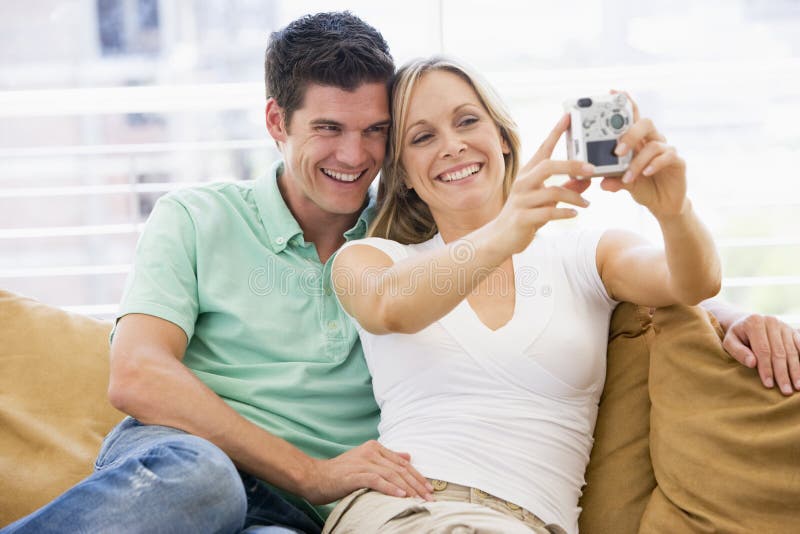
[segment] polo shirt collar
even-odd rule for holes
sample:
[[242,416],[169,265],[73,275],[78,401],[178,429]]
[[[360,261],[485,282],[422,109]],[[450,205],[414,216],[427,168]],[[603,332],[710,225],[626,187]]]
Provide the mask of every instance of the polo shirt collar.
[[[268,244],[274,253],[281,253],[291,242],[303,239],[303,231],[287,206],[279,190],[277,178],[283,172],[284,164],[283,160],[278,160],[272,166],[267,174],[255,182],[255,197],[261,221],[268,239]],[[361,213],[355,225],[343,234],[347,241],[363,238],[372,219],[375,211],[376,196],[373,186],[368,192],[369,198],[368,205]]]
[[362,211],[355,225],[350,229],[346,231],[343,235],[347,241],[364,238],[366,236],[368,228],[374,217],[376,209],[376,188],[373,184],[368,191],[368,201],[367,205]]

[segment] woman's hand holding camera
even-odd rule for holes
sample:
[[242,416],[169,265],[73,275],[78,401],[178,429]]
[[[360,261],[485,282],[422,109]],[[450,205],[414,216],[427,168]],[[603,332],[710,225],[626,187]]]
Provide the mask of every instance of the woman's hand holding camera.
[[[496,220],[498,228],[515,253],[527,247],[538,229],[553,220],[571,218],[578,214],[574,209],[556,206],[560,202],[586,208],[589,203],[580,194],[589,187],[591,181],[573,179],[577,176],[591,176],[594,171],[591,165],[578,161],[559,161],[550,159],[557,142],[570,126],[569,115],[564,115],[525,167],[518,174],[503,210]],[[669,145],[650,119],[641,119],[637,105],[626,93],[633,107],[633,125],[619,138],[616,151],[619,156],[633,149],[636,153],[623,177],[606,177],[600,185],[605,190],[614,192],[624,189],[630,192],[635,201],[649,209],[657,219],[669,218],[684,213],[690,205],[687,196],[686,164],[675,148]],[[574,177],[561,186],[545,186],[544,182],[551,176],[559,174]]]
[[628,190],[635,201],[649,209],[657,219],[682,214],[689,205],[687,197],[686,165],[675,148],[669,145],[650,119],[641,119],[637,104],[627,95],[633,106],[634,123],[619,139],[614,153],[621,156],[633,149],[636,153],[623,177],[605,178],[601,184],[602,188],[609,191]]

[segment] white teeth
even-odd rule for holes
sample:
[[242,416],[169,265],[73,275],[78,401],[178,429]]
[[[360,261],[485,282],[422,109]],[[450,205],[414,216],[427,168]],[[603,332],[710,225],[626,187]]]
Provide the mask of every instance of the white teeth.
[[352,182],[359,178],[361,173],[354,174],[350,174],[342,173],[327,169],[322,168],[322,172],[328,176],[337,180],[345,182]]
[[480,165],[474,164],[452,173],[443,174],[439,176],[441,180],[447,182],[453,181],[460,180],[474,174],[480,170]]

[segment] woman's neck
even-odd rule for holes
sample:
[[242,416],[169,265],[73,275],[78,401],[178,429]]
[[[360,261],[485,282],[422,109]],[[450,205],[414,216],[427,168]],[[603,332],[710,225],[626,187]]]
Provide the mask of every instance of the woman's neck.
[[437,224],[437,228],[444,242],[447,243],[457,240],[471,233],[484,226],[496,218],[502,209],[502,204],[497,206],[487,207],[469,211],[442,213],[432,213],[434,220]]

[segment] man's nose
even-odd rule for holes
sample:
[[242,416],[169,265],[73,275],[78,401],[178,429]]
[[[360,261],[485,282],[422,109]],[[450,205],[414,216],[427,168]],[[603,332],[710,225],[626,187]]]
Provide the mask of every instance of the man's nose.
[[366,150],[364,145],[365,141],[362,135],[358,132],[354,132],[343,135],[337,153],[337,159],[342,163],[353,167],[357,167],[364,163],[365,159]]

